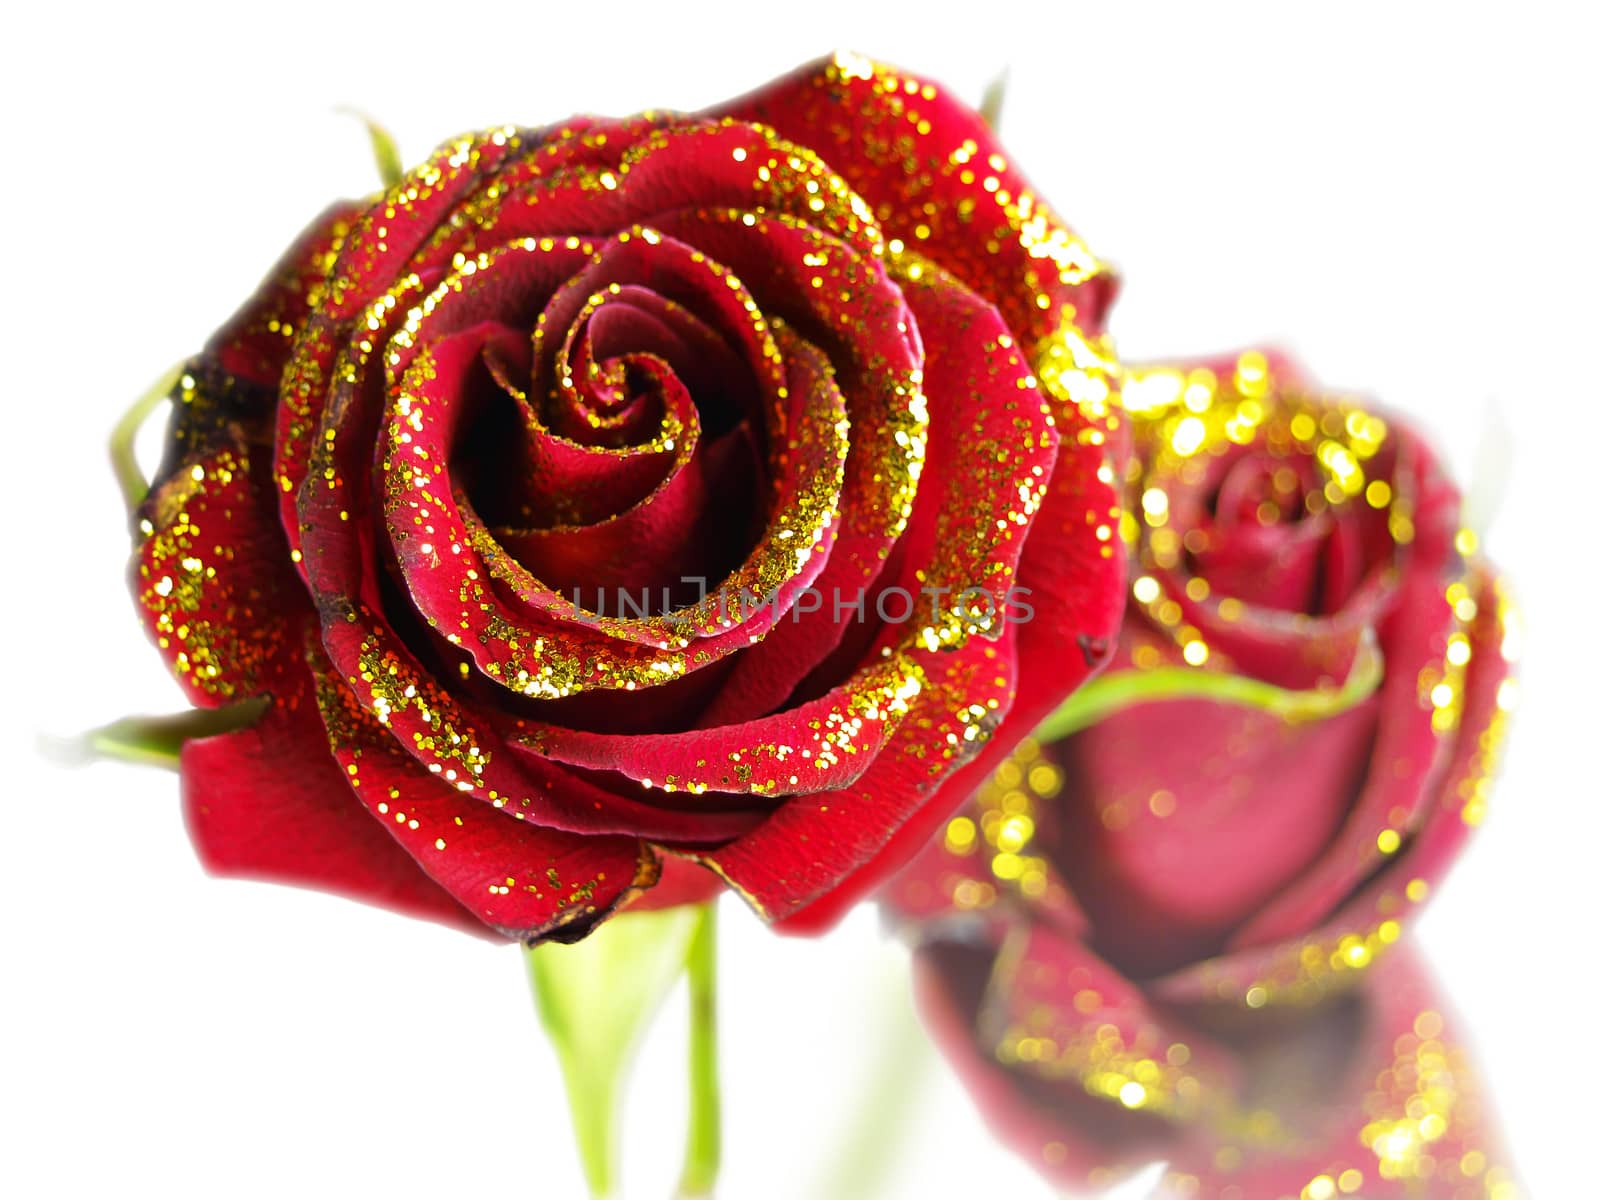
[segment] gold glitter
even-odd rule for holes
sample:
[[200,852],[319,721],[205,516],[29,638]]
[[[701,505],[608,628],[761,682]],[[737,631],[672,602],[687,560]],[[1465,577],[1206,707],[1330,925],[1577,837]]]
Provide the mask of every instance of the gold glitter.
[[[1001,1065],[1018,1067],[1048,1079],[1075,1079],[1089,1095],[1109,1100],[1128,1110],[1145,1110],[1179,1120],[1192,1114],[1204,1098],[1198,1080],[1169,1059],[1168,1048],[1150,1031],[1141,1031],[1130,1043],[1114,1024],[1089,1025],[1073,1019],[1058,1025],[1057,1015],[1046,1006],[1038,1006],[1023,1021],[1006,1028],[993,1051]],[[1017,952],[1008,944],[995,968],[995,977],[1003,980],[1019,968]]]
[[250,487],[265,468],[239,431],[238,411],[245,402],[242,385],[225,373],[196,360],[181,377],[171,400],[181,408],[176,449],[187,459],[197,459],[156,485],[140,509],[143,538],[136,567],[139,602],[148,614],[156,640],[179,678],[205,696],[227,701],[256,693],[264,684],[266,674],[283,661],[289,615],[276,591],[278,576],[274,562],[261,560],[255,547],[260,537],[249,524],[258,507]]
[[975,847],[976,827],[969,818],[959,817],[952,820],[946,827],[945,838],[946,849],[955,854],[970,854]]

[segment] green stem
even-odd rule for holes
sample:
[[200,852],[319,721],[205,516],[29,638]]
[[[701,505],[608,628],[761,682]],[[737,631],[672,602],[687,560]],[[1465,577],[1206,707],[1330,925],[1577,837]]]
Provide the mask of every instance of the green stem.
[[195,709],[168,715],[127,717],[89,731],[76,738],[50,742],[46,747],[53,757],[66,764],[82,764],[102,758],[177,769],[182,748],[186,741],[232,732],[253,724],[269,707],[271,700],[263,695],[216,709]]
[[[695,1012],[697,989],[709,986],[712,948],[709,909],[682,906],[655,911],[616,914],[574,944],[543,943],[526,949],[526,962],[539,1016],[557,1054],[563,1073],[577,1148],[591,1196],[601,1198],[617,1194],[621,1108],[633,1053],[665,997],[690,962],[691,1009]],[[714,1074],[709,1094],[715,1098]]]
[[109,449],[113,470],[127,508],[131,512],[144,500],[149,490],[149,483],[138,464],[134,450],[134,441],[144,422],[159,405],[169,397],[182,375],[186,364],[180,363],[169,370],[125,412],[114,427],[110,439]]
[[683,1200],[712,1196],[721,1161],[721,1103],[718,1066],[717,1019],[716,905],[714,901],[705,906],[686,958],[689,1012],[689,1101],[687,1141],[678,1192]]
[[874,1052],[870,1078],[857,1091],[852,1105],[855,1115],[837,1149],[829,1155],[829,1169],[812,1193],[834,1200],[872,1200],[884,1193],[886,1183],[918,1114],[920,1100],[927,1094],[925,1082],[932,1059],[929,1040],[914,1010],[907,964],[897,961],[878,999],[877,1031],[868,1041]]
[[1146,670],[1124,670],[1103,675],[1084,685],[1039,726],[1033,736],[1041,741],[1055,741],[1137,704],[1179,699],[1200,699],[1258,709],[1290,722],[1317,720],[1336,715],[1368,698],[1376,689],[1383,678],[1383,657],[1371,640],[1362,643],[1346,680],[1340,687],[1299,690],[1281,688],[1251,677],[1187,667],[1163,667]]
[[539,955],[545,947],[524,947],[525,960],[536,1003],[560,1059],[577,1153],[592,1200],[605,1200],[614,1194],[613,1179],[619,1155],[615,1145],[622,1080],[618,1077],[626,1053],[618,1053],[618,1063],[606,1063],[604,1069],[585,1070],[583,1056],[569,1048],[579,1034],[563,1026],[563,1005],[557,974],[542,969]]

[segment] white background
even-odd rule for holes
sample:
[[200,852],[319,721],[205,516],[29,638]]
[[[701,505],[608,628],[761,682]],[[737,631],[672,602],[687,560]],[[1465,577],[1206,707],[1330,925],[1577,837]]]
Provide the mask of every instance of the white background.
[[[975,100],[988,80],[1010,67],[1004,127],[1013,158],[1127,280],[1113,328],[1127,357],[1206,351],[1269,338],[1294,347],[1320,376],[1417,415],[1468,478],[1491,405],[1500,413],[1492,448],[1511,457],[1503,505],[1486,541],[1520,590],[1530,629],[1521,714],[1490,821],[1424,922],[1424,941],[1468,1019],[1530,1193],[1562,1200],[1592,1181],[1593,998],[1596,702],[1596,240],[1594,32],[1578,16],[1523,4],[1495,19],[1463,8],[1268,6],[1214,13],[1130,5],[963,5],[955,18],[922,4],[749,4],[718,13],[664,1],[634,14],[617,4],[298,4],[280,1],[158,14],[139,4],[86,12],[36,4],[11,10],[3,70],[5,491],[3,578],[7,779],[0,847],[5,924],[0,1189],[13,1196],[579,1196],[553,1057],[536,1030],[517,952],[321,895],[203,877],[183,838],[172,776],[108,764],[65,773],[33,757],[35,739],[179,703],[123,592],[124,518],[103,458],[103,435],[123,406],[229,313],[301,224],[334,195],[366,193],[376,182],[360,126],[333,109],[356,104],[390,126],[408,160],[468,127],[715,101],[839,45],[898,62]],[[824,1179],[875,1045],[893,1036],[898,965],[866,911],[821,943],[777,939],[731,903],[724,919],[725,1200],[849,1200]],[[986,1142],[956,1085],[930,1057],[904,1081],[920,1099],[889,1194],[905,1198],[1049,1194],[1028,1171]],[[627,1127],[629,1196],[666,1196],[676,1172],[680,1135],[681,997],[643,1056]]]

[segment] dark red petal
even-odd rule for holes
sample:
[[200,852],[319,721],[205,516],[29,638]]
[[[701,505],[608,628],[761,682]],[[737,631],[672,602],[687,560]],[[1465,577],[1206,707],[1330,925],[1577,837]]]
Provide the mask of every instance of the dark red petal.
[[312,886],[483,933],[485,928],[431,881],[356,801],[331,755],[311,697],[311,680],[299,647],[314,617],[277,520],[270,457],[270,395],[201,358],[192,365],[179,393],[169,460],[140,512],[145,537],[132,572],[143,615],[179,680],[196,704],[209,708],[264,694],[271,698],[269,710],[250,728],[186,743],[179,762],[189,831],[204,865],[219,873]]
[[[1021,584],[1017,574],[1028,534],[1048,491],[1061,443],[1060,431],[1028,363],[993,306],[937,269],[913,261],[899,264],[896,272],[926,349],[927,448],[917,498],[899,547],[907,573],[898,582],[918,597],[909,632],[927,648],[959,643],[974,632],[990,637],[1004,619],[1009,591]],[[1108,546],[1096,545],[1092,553],[1099,560]],[[1084,452],[1074,444],[1066,453]]]
[[973,760],[940,782],[937,796],[910,810],[868,862],[785,920],[784,931],[807,934],[824,930],[920,851],[955,810],[996,770],[1013,748],[1086,679],[1105,664],[1124,614],[1125,564],[1114,534],[1120,511],[1113,473],[1105,458],[1109,422],[1117,420],[1091,399],[1079,406],[1065,401],[1056,407],[1055,417],[1062,445],[1044,500],[1028,531],[1017,576],[1020,599],[1034,610],[1029,617],[1019,613],[1005,625],[1015,649],[1001,661],[1014,666],[1015,677],[1001,676],[1016,692],[1009,716]]
[[1303,926],[1276,942],[1247,941],[1248,927],[1234,938],[1224,954],[1168,976],[1152,985],[1167,1000],[1190,1002],[1236,997],[1255,987],[1266,1000],[1281,994],[1314,995],[1350,982],[1384,954],[1400,937],[1454,861],[1471,832],[1481,820],[1509,718],[1510,603],[1485,569],[1474,574],[1476,615],[1471,628],[1472,659],[1462,681],[1460,727],[1448,762],[1440,762],[1420,803],[1419,825],[1370,878],[1338,899],[1337,907],[1317,926]]
[[319,215],[299,236],[270,271],[254,295],[208,340],[204,353],[235,378],[266,389],[274,396],[294,337],[303,326],[316,300],[326,285],[327,272],[361,207],[353,202],[337,202]]
[[676,733],[624,734],[591,732],[529,723],[530,732],[519,742],[535,755],[582,768],[615,771],[643,784],[673,792],[788,796],[791,805],[795,796],[817,793],[829,795],[858,781],[905,719],[910,698],[921,688],[920,673],[900,657],[868,659],[851,678],[820,698],[753,721]]
[[[764,823],[720,849],[700,857],[731,882],[759,913],[771,920],[788,921],[800,916],[806,931],[828,927],[851,902],[838,899],[841,885],[850,887],[856,898],[882,881],[880,858],[888,837],[930,805],[941,808],[941,820],[963,795],[944,791],[981,750],[1012,705],[1015,683],[1014,636],[1009,625],[997,643],[977,639],[945,652],[903,651],[890,660],[899,683],[895,691],[910,702],[910,711],[865,773],[849,789],[788,798]],[[814,922],[809,911],[821,903],[829,906],[827,914]]]
[[1053,331],[1065,315],[1095,333],[1115,291],[1114,277],[1056,217],[1016,170],[981,117],[941,87],[855,55],[840,54],[808,65],[756,91],[707,111],[709,116],[729,115],[770,125],[783,137],[813,150],[867,202],[887,235],[932,260],[999,307],[1010,327],[1027,345]]
[[631,837],[574,835],[536,824],[519,808],[492,804],[433,773],[395,744],[393,737],[353,696],[319,652],[311,661],[318,682],[316,697],[334,757],[368,814],[442,887],[483,923],[516,940],[573,940],[658,878],[660,864],[646,845]]
[[[1415,539],[1399,553],[1400,579],[1377,635],[1384,654],[1384,680],[1377,698],[1378,722],[1366,780],[1340,830],[1321,859],[1243,928],[1234,939],[1238,946],[1271,943],[1321,921],[1428,816],[1427,804],[1459,734],[1454,716],[1441,720],[1441,713],[1459,705],[1461,684],[1447,684],[1451,637],[1466,632],[1448,596],[1460,563],[1454,545],[1459,525],[1459,496],[1435,461],[1418,447],[1416,473]],[[1448,706],[1437,704],[1434,689],[1441,684],[1452,692]]]
[[328,750],[327,737],[312,697],[310,677],[302,661],[294,690],[274,692],[270,710],[249,729],[185,743],[180,768],[187,824],[201,862],[214,873],[322,889],[405,914],[437,920],[487,937],[491,931],[434,881],[353,795],[345,774]]
[[193,361],[177,387],[168,455],[137,515],[140,540],[130,574],[146,625],[189,697],[201,707],[214,707],[279,688],[299,673],[296,648],[301,624],[311,607],[291,563],[272,494],[269,432],[264,413],[270,412],[270,393],[231,376],[204,357]]
[[[1128,984],[1085,952],[1047,934],[1035,939],[1020,927],[1002,949],[952,939],[919,946],[914,958],[917,1007],[937,1046],[963,1082],[993,1135],[1059,1187],[1105,1187],[1135,1169],[1168,1155],[1183,1135],[1179,1123],[1204,1110],[1214,1099],[1191,1069],[1194,1038],[1164,1025]],[[1206,1049],[1207,1060],[1221,1064],[1226,1081],[1227,1054]]]

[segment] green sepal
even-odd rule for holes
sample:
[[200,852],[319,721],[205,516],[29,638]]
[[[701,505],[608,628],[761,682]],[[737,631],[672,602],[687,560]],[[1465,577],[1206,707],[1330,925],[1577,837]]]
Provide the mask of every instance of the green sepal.
[[382,125],[358,110],[346,108],[341,110],[361,121],[367,132],[377,171],[383,186],[387,189],[399,183],[404,176],[404,166],[395,139]]
[[700,907],[679,907],[654,912],[622,913],[612,917],[575,944],[542,943],[524,950],[539,1017],[556,1051],[562,1069],[578,1151],[592,1197],[601,1198],[616,1195],[618,1116],[629,1066],[642,1035],[684,967],[704,918]]
[[109,440],[109,450],[113,471],[123,496],[125,505],[130,514],[144,501],[149,491],[149,482],[138,464],[134,448],[134,443],[139,430],[160,404],[171,395],[182,377],[187,363],[180,363],[171,368],[118,419]]
[[979,114],[991,131],[998,133],[1009,81],[1009,71],[1004,71],[986,86],[979,107]]

